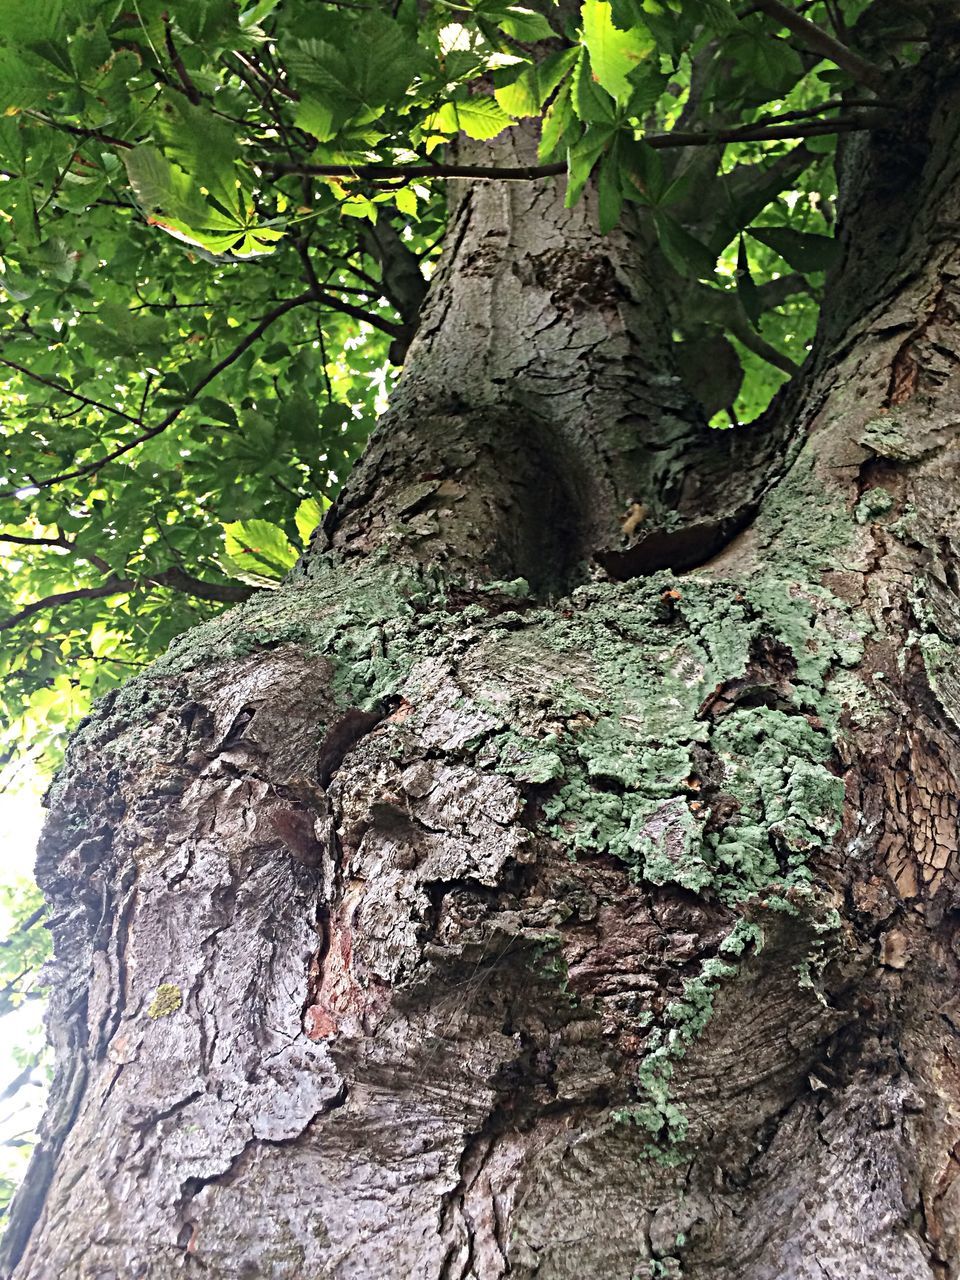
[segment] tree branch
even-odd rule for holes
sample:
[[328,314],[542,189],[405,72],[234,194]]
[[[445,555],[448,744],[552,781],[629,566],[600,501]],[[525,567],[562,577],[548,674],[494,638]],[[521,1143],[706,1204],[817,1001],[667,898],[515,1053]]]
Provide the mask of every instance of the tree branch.
[[28,916],[13,928],[0,942],[0,948],[11,946],[16,938],[27,932],[42,920],[47,911],[47,906],[44,902]]
[[133,589],[137,585],[133,579],[121,579],[113,577],[105,583],[95,587],[79,588],[54,594],[32,602],[13,614],[0,620],[0,632],[10,629],[37,613],[52,609],[79,599],[93,599],[122,593]]
[[888,76],[880,67],[859,55],[829,33],[778,0],[758,0],[756,8],[773,18],[796,35],[813,51],[828,59],[843,70],[847,71],[855,81],[879,93],[886,88]]
[[145,577],[143,581],[170,589],[199,599],[221,603],[239,603],[251,597],[258,589],[250,586],[231,583],[215,583],[194,577],[178,567],[173,567],[156,574]]
[[[0,1092],[0,1101],[4,1101],[14,1096],[22,1087],[28,1083],[34,1071],[38,1066],[41,1055],[38,1051],[21,1070]],[[11,1139],[6,1141],[8,1145],[17,1140]]]
[[[81,467],[43,479],[32,480],[29,487],[40,489],[95,473],[102,467],[159,435],[173,425],[204,388],[252,347],[272,324],[290,311],[309,302],[322,301],[327,295],[317,296],[312,289],[278,305],[258,322],[232,351],[218,362],[191,388],[183,402],[171,411],[154,426],[132,440],[120,445]],[[26,486],[20,485],[16,489],[0,492],[0,498],[14,497]],[[356,313],[364,320],[373,321],[367,313],[358,308],[350,308],[350,313]],[[351,304],[338,304],[331,297],[330,302],[343,310]],[[125,416],[134,423],[139,420]]]
[[110,146],[133,150],[135,144],[102,132],[98,130],[71,125],[51,118],[40,112],[31,109],[27,109],[22,112],[26,117],[61,132],[85,139],[98,141]]
[[[262,172],[272,178],[288,176],[345,177],[363,179],[404,178],[412,180],[434,178],[503,181],[525,181],[564,174],[567,169],[566,161],[547,164],[523,166],[493,166],[430,164],[405,165],[369,164],[331,164],[275,165],[263,168]],[[869,130],[883,119],[881,112],[871,112],[827,121],[769,127],[761,124],[750,124],[733,128],[646,135],[641,141],[653,149],[713,146],[722,143],[787,140],[834,134],[840,132]]]
[[0,541],[25,546],[48,546],[60,548],[69,551],[75,551],[75,545],[62,537],[32,537],[4,532],[0,532]]
[[193,105],[199,105],[201,101],[201,95],[192,81],[174,42],[169,15],[163,14],[165,43],[168,55],[188,99]]
[[14,361],[0,357],[0,365],[14,370],[28,378],[76,401],[85,406],[98,409],[103,412],[118,416],[132,423],[140,424],[142,420],[113,406],[85,396],[60,383],[55,380],[36,373]]
[[314,296],[316,301],[330,308],[369,324],[395,339],[400,338],[405,331],[403,326],[382,318],[350,303],[339,299],[328,293],[321,291]]
[[34,615],[80,599],[95,599],[132,591],[145,586],[160,586],[198,599],[221,603],[239,603],[251,597],[257,589],[250,586],[230,583],[214,583],[193,577],[176,566],[154,574],[146,574],[139,578],[111,576],[106,582],[98,586],[82,588],[56,593],[25,605],[22,609],[0,621],[0,632],[10,629]]
[[[692,318],[697,322],[707,321],[732,334],[749,350],[771,365],[792,376],[798,372],[799,366],[765,339],[751,326],[736,292],[702,286],[690,295],[689,304]],[[770,281],[757,287],[763,303],[767,307],[777,305],[793,294],[803,291],[807,286],[802,276],[794,273],[775,281]]]

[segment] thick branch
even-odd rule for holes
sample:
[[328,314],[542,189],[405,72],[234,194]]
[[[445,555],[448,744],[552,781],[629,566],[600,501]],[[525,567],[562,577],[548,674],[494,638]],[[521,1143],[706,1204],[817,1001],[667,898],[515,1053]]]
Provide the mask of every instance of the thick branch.
[[15,613],[0,621],[0,631],[8,630],[40,612],[52,610],[80,599],[95,599],[131,591],[144,586],[164,587],[195,598],[220,603],[239,603],[251,597],[257,588],[231,583],[213,583],[194,577],[175,567],[153,574],[149,574],[139,578],[111,576],[106,582],[98,586],[82,588],[56,593],[28,604]]
[[196,578],[177,567],[173,567],[157,574],[146,577],[144,581],[204,600],[222,603],[239,603],[251,597],[257,589],[249,586],[231,583],[215,583]]
[[11,629],[18,624],[40,612],[51,610],[79,599],[96,599],[132,590],[136,584],[134,580],[113,577],[105,583],[95,587],[79,588],[53,594],[28,604],[12,615],[0,620],[0,632]]

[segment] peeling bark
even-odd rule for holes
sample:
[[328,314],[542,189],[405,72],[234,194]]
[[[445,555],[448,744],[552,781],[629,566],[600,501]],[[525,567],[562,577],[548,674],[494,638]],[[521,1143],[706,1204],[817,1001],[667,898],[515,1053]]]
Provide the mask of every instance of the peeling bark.
[[[55,911],[56,965],[51,1024],[60,1066],[41,1145],[6,1239],[13,1276],[421,1277],[688,1277],[722,1280],[960,1277],[957,804],[960,493],[960,257],[960,164],[958,91],[921,72],[906,131],[847,148],[843,252],[812,360],[757,442],[706,436],[669,367],[639,233],[602,240],[549,189],[465,194],[396,405],[312,558],[283,590],[211,622],[103,706],[77,736],[55,793],[38,872]],[[756,469],[724,495],[748,455]]]

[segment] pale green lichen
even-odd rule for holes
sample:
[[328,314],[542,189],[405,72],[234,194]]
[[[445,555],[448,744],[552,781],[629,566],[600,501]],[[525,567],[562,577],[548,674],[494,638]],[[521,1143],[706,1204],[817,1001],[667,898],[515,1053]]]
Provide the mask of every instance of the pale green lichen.
[[[814,853],[831,843],[839,827],[844,790],[831,756],[843,704],[857,695],[850,671],[861,657],[863,634],[848,608],[817,587],[800,588],[848,542],[855,525],[839,503],[830,504],[808,469],[799,468],[766,504],[757,528],[770,561],[747,587],[666,572],[625,584],[595,583],[580,588],[559,608],[501,609],[528,600],[526,582],[491,584],[471,604],[448,607],[441,579],[429,572],[391,566],[382,556],[346,568],[333,565],[216,619],[178,641],[148,676],[124,690],[120,718],[139,705],[153,716],[168,705],[168,681],[203,665],[289,643],[323,656],[340,706],[372,707],[401,696],[416,708],[422,674],[447,661],[455,671],[473,651],[489,676],[502,665],[537,674],[502,694],[462,695],[463,717],[479,727],[458,749],[477,764],[540,788],[540,828],[570,854],[615,854],[637,879],[709,895],[739,913],[758,896],[767,908],[799,915]],[[621,1113],[646,1129],[658,1159],[677,1159],[689,1121],[670,1093],[675,1066],[710,1018],[718,986],[734,975],[739,957],[762,942],[761,931],[742,916],[731,933],[650,1030],[637,1077],[641,1102]],[[149,1014],[162,1017],[180,1007],[180,990],[163,984]],[[169,988],[178,1003],[157,1013],[160,992]],[[724,688],[732,692],[715,714],[710,699]],[[774,651],[779,675],[764,675],[764,664]]]
[[879,485],[865,491],[853,512],[857,523],[863,525],[870,523],[891,510],[895,500],[888,490]]
[[153,999],[147,1010],[147,1016],[155,1020],[169,1016],[179,1011],[184,1003],[181,988],[172,983],[163,983],[158,986]]
[[859,442],[878,456],[895,461],[909,461],[918,456],[919,452],[912,433],[894,416],[882,416],[867,422],[860,433]]

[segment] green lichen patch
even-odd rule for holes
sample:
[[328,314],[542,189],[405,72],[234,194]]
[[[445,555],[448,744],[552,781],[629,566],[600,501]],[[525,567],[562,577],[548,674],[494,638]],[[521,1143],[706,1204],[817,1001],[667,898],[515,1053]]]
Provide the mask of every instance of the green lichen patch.
[[[817,587],[800,586],[856,529],[842,510],[825,514],[810,497],[816,489],[810,473],[801,471],[787,495],[768,505],[765,530],[772,540],[805,504],[808,530],[771,557],[769,568],[746,585],[666,573],[626,583],[592,582],[549,609],[528,604],[525,584],[495,584],[468,599],[447,592],[438,577],[373,558],[360,567],[334,565],[234,610],[178,643],[149,676],[129,686],[123,697],[165,707],[168,682],[199,667],[287,643],[317,657],[341,707],[404,706],[404,718],[389,728],[393,750],[445,754],[522,781],[532,802],[528,819],[572,858],[613,854],[638,882],[678,886],[720,903],[739,923],[648,1030],[638,1073],[639,1102],[628,1117],[649,1133],[651,1148],[668,1162],[679,1153],[689,1123],[672,1090],[678,1064],[711,1017],[716,992],[736,973],[742,954],[763,941],[750,913],[758,899],[770,910],[813,910],[812,866],[838,832],[844,793],[832,752],[843,700],[857,695],[853,674],[864,640],[850,609]],[[164,983],[147,1013],[154,1018],[174,1013],[183,1001],[178,988]]]
[[153,999],[147,1010],[147,1016],[155,1020],[169,1016],[179,1011],[183,1004],[183,995],[179,986],[169,983],[163,983],[158,986]]
[[883,486],[875,486],[865,491],[854,510],[854,516],[857,523],[862,525],[870,523],[891,510],[894,504],[894,497]]
[[894,461],[910,461],[920,456],[924,450],[917,445],[915,434],[895,416],[882,416],[866,422],[859,438],[859,442],[878,456]]

